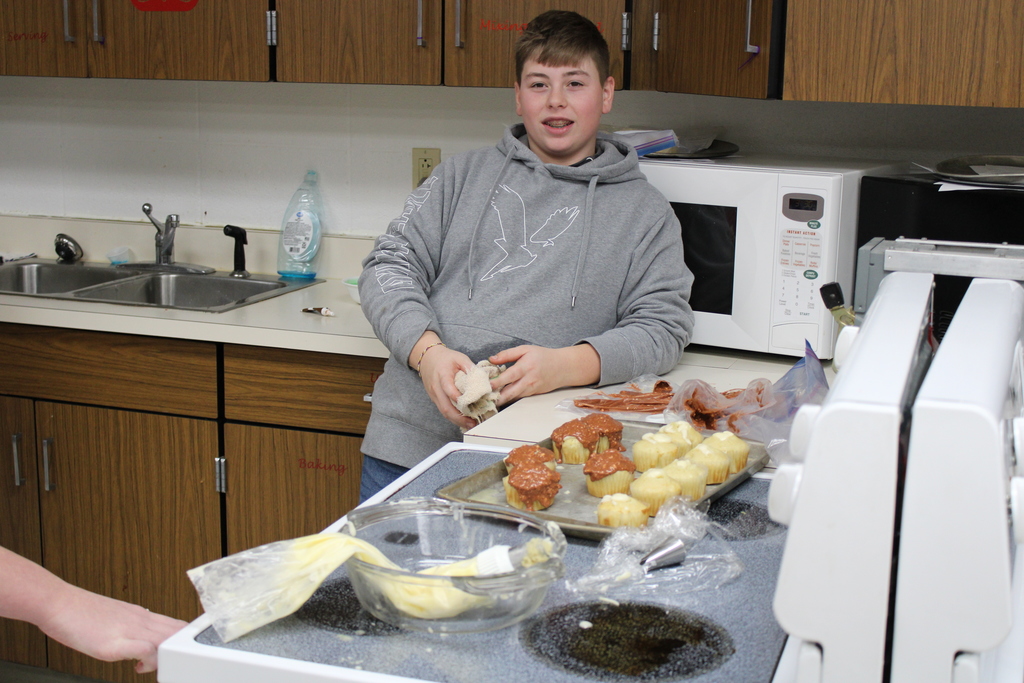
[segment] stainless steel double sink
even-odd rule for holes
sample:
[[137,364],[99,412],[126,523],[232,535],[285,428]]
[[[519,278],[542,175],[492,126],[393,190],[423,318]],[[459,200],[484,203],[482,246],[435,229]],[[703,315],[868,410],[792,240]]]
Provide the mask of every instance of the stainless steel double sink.
[[116,266],[81,262],[70,264],[41,260],[28,260],[0,264],[0,294],[12,294],[38,297],[215,312],[224,312],[319,283],[324,280],[283,278],[255,275],[244,278],[236,278],[225,272],[203,274],[134,270],[130,266]]

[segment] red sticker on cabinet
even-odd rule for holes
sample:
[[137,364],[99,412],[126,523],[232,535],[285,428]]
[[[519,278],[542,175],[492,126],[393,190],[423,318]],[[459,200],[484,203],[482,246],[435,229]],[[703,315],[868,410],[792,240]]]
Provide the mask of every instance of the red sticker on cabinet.
[[199,0],[131,0],[132,4],[140,11],[188,11],[194,8]]

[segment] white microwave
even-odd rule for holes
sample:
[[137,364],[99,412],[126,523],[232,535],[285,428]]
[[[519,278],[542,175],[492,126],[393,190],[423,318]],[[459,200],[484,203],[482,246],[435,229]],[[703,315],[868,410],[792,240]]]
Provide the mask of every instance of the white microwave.
[[642,159],[640,165],[649,182],[667,197],[682,224],[685,260],[695,278],[690,300],[696,319],[692,343],[719,347],[798,356],[804,355],[806,339],[820,358],[832,358],[838,326],[819,296],[820,285],[838,281],[847,297],[852,297],[855,271],[858,197],[860,180],[865,173],[884,174],[888,168],[879,161],[734,157],[708,160]]

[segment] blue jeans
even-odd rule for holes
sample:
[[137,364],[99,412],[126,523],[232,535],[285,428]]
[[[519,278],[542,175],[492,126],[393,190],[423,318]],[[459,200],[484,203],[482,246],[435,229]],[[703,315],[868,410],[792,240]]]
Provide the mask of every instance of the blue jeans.
[[409,469],[389,462],[368,456],[364,454],[360,484],[360,503],[364,502],[405,473]]

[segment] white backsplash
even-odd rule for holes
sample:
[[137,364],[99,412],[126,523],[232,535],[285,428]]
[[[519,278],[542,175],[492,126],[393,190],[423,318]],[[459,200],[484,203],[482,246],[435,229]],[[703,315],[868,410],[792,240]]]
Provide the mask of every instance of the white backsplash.
[[[49,255],[55,231],[76,232],[92,260],[101,260],[107,248],[128,243],[140,259],[151,259],[153,229],[140,211],[143,203],[153,204],[155,216],[178,213],[184,227],[177,243],[177,259],[231,268],[230,240],[219,232],[224,223],[251,229],[249,256],[253,272],[273,272],[277,233],[286,204],[308,168],[318,170],[326,206],[326,231],[356,239],[329,238],[323,271],[340,278],[367,252],[374,237],[400,212],[411,185],[411,148],[439,147],[443,157],[495,142],[508,124],[516,122],[511,89],[431,87],[0,77],[0,251],[41,250]],[[1024,109],[839,104],[773,101],[620,91],[605,123],[613,127],[688,128],[719,126],[722,138],[740,145],[741,153],[775,153],[912,160],[927,163],[967,153],[1024,154]]]

